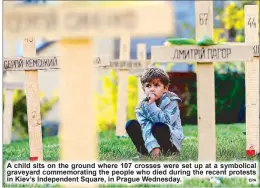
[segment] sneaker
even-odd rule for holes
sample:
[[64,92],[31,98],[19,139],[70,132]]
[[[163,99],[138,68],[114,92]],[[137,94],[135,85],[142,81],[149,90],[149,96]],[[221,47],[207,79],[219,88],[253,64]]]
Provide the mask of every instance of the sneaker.
[[118,136],[116,137],[120,139],[129,138],[129,136],[127,135],[123,135],[122,136]]
[[143,155],[141,154],[139,154],[135,157],[133,157],[133,160],[141,160]]

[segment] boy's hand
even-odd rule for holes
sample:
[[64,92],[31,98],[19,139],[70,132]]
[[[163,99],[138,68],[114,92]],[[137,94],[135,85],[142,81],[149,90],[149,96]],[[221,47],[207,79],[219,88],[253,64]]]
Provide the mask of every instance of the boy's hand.
[[152,93],[148,95],[148,100],[149,98],[148,104],[153,104],[151,103],[155,102],[156,99],[155,94]]
[[161,150],[159,149],[161,148],[155,148],[151,151],[151,155],[154,159],[158,159],[160,155]]

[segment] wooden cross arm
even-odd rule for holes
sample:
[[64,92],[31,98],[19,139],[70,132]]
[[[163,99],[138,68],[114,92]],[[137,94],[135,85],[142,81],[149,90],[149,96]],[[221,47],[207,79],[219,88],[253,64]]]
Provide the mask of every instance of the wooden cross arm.
[[8,89],[22,89],[20,90],[24,89],[24,83],[22,82],[3,82],[3,88]]
[[154,62],[164,63],[171,62],[221,62],[244,61],[252,61],[254,54],[253,50],[254,44],[234,43],[227,43],[223,44],[203,47],[195,45],[175,46],[151,46],[151,61]]
[[59,58],[55,56],[51,56],[49,57],[18,57],[4,58],[3,66],[3,70],[6,71],[17,71],[34,70],[38,70],[55,69],[59,69]]
[[118,37],[125,33],[127,33],[132,36],[165,36],[173,33],[174,31],[173,24],[174,26],[173,8],[169,2],[151,2],[145,4],[141,3],[137,3],[133,6],[124,5],[120,6],[99,6],[94,4],[90,4],[87,6],[81,6],[77,3],[73,3],[64,5],[29,5],[9,7],[5,7],[3,11],[3,28],[5,37],[10,38],[24,38],[24,36],[39,37],[44,37],[50,39],[58,39],[63,37],[67,38],[98,37]]
[[106,60],[102,61],[101,58],[98,58],[98,60],[96,60],[94,64],[95,64],[96,67],[110,68],[115,69],[126,69],[124,70],[138,69],[142,68],[142,62],[144,62],[144,60],[117,60],[119,59],[113,60]]
[[259,44],[255,44],[257,45],[254,45],[253,50],[254,51],[254,55],[255,57],[259,57],[260,51],[260,45]]
[[[35,56],[37,57],[16,57],[4,58],[3,67],[3,71],[16,71],[35,70],[55,70],[60,69],[59,61],[59,57],[55,56],[43,57]],[[99,57],[94,60],[94,65],[97,66],[101,66],[100,64],[103,63],[102,66],[106,66],[110,66],[110,61],[105,56],[103,57]],[[122,62],[119,64],[115,62],[111,61],[112,63],[112,67],[116,67],[120,66],[123,68]],[[131,64],[126,66],[139,67],[139,65]]]
[[[253,45],[253,49],[252,47],[253,52],[253,56],[255,57],[259,57],[260,49],[260,45],[257,43],[246,42],[246,44]],[[233,42],[228,42],[230,43],[226,43],[224,44],[229,44],[233,45],[234,43],[234,45],[239,43]]]

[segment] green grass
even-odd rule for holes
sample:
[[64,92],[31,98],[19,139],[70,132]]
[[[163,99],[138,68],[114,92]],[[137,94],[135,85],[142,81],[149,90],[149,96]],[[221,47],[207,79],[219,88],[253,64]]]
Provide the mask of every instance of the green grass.
[[[247,157],[245,151],[245,144],[246,146],[245,135],[242,133],[245,129],[245,124],[229,124],[227,125],[217,125],[216,131],[217,137],[217,161],[235,161],[256,160],[260,161],[260,156],[251,157]],[[135,149],[129,138],[117,138],[113,130],[100,133],[99,138],[99,160],[106,161],[132,160],[137,154]],[[198,161],[198,155],[197,148],[198,150],[197,127],[195,126],[184,126],[184,133],[186,137],[185,141],[183,143],[181,154],[177,156],[165,157],[161,158],[162,161]],[[13,142],[9,145],[3,145],[3,161],[10,160],[29,160],[29,149],[28,140],[19,141]],[[55,161],[59,160],[59,142],[58,137],[48,137],[43,139],[44,153],[44,161]],[[260,183],[258,186],[247,185],[246,179],[230,179],[224,178],[220,187],[260,187]],[[183,185],[179,185],[176,187],[213,187],[212,183],[207,179],[194,179],[190,180],[185,180]],[[107,185],[103,187],[121,187],[124,185]],[[146,157],[141,160],[148,161],[153,161],[148,157]],[[138,185],[134,187],[147,187],[147,185]],[[158,185],[149,185],[151,187],[158,187]],[[164,184],[160,187],[166,187]],[[173,185],[169,186],[173,188]]]

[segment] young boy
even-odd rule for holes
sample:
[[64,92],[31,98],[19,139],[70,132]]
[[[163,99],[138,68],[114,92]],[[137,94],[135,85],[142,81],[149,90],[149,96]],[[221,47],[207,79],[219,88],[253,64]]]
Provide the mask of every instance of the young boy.
[[184,139],[183,129],[182,128],[179,108],[177,103],[182,101],[177,95],[167,90],[170,82],[168,74],[164,71],[158,68],[149,68],[141,77],[141,81],[142,87],[146,97],[140,102],[136,108],[136,114],[137,120],[131,120],[127,122],[126,126],[126,130],[128,134],[135,146],[140,155],[148,155],[150,154],[153,158],[157,159],[161,153],[164,154],[171,154],[175,152],[179,152],[181,150],[181,146]]

